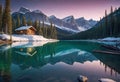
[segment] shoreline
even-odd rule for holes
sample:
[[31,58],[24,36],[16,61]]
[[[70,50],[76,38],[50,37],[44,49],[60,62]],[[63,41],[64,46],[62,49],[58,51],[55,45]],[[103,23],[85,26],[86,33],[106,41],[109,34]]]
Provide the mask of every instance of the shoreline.
[[14,42],[12,41],[7,40],[7,41],[0,40],[0,46],[3,45],[8,44],[12,44]]
[[3,41],[5,40],[0,40],[0,46],[10,44],[18,42],[24,42],[22,43],[27,42],[37,42],[35,43],[40,42],[46,42],[49,43],[56,42],[60,41],[55,39],[51,39],[49,40],[34,40],[28,41],[30,40],[23,41],[25,40],[13,41],[7,40]]

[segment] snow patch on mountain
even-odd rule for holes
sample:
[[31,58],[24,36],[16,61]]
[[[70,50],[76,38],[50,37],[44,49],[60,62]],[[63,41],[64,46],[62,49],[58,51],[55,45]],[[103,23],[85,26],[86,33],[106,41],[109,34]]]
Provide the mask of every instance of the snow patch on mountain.
[[39,10],[35,10],[31,12],[37,13],[41,13],[43,12]]
[[21,7],[18,12],[24,14],[28,12],[32,12],[27,8],[23,7]]
[[56,25],[54,26],[60,29],[65,30],[69,32],[76,33],[81,32],[79,30],[75,30],[68,28],[67,28],[63,26],[60,26]]
[[62,19],[63,21],[68,23],[75,18],[73,16],[69,16],[67,17],[66,17]]
[[[44,21],[45,23],[46,21],[49,26],[51,22],[58,28],[59,28],[66,31],[73,31],[73,34],[75,32],[79,32],[84,31],[93,27],[97,22],[91,19],[92,20],[87,20],[83,17],[77,19],[73,18],[75,17],[71,15],[71,16],[66,17],[62,19],[60,19],[56,17],[53,15],[49,17],[43,13],[43,12],[39,10],[35,10],[31,11],[30,9],[23,7],[21,7],[18,12],[16,12],[12,14],[13,18],[15,18],[16,19],[19,14],[20,18],[22,18],[22,16],[25,16],[27,21],[28,19],[29,21],[29,19],[33,21],[38,20],[40,20],[42,23]],[[49,25],[48,23],[49,21]]]
[[[76,33],[80,32],[81,31],[70,29],[71,28],[67,28],[63,26],[56,25],[54,24],[56,28],[58,28],[62,30],[65,30],[69,32]],[[52,25],[48,22],[44,22],[45,25]]]
[[83,17],[79,18],[75,20],[78,26],[83,28],[87,30],[88,29],[92,28],[97,22],[97,21],[92,20],[94,19],[87,20]]
[[73,16],[69,16],[62,19],[62,20],[67,23],[74,25],[78,26],[77,25],[75,19]]
[[78,26],[79,31],[80,29],[79,33],[80,31],[84,31],[87,30],[83,27]]

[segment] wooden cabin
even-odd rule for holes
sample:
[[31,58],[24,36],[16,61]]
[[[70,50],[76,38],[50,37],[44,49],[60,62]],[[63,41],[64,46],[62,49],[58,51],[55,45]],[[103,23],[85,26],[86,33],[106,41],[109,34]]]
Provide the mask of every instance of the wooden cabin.
[[32,26],[24,26],[20,27],[16,29],[15,30],[16,33],[19,34],[34,35],[36,31],[36,29]]

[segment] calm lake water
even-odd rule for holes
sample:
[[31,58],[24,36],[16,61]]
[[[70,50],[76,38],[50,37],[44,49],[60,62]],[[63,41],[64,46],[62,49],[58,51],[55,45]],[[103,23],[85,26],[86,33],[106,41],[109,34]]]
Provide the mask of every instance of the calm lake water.
[[[22,46],[8,45],[0,46],[0,82],[78,82],[77,77],[79,75],[83,75],[88,77],[89,78],[88,82],[98,82],[98,79],[103,78],[110,78],[117,81],[118,82],[120,82],[120,56],[115,55],[99,54],[93,53],[92,50],[97,49],[104,49],[99,45],[101,44],[93,42],[77,41],[62,41],[58,42],[45,44],[43,46],[39,46],[35,47],[33,43],[23,44]],[[37,45],[38,45],[38,43],[34,43]]]

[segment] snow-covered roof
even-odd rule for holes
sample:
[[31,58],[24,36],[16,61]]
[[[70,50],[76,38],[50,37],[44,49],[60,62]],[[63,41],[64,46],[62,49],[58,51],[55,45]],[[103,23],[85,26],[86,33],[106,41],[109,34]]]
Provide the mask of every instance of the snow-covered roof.
[[32,27],[35,31],[36,29],[32,26],[24,26],[20,27],[16,29],[15,30],[15,31],[26,30]]

